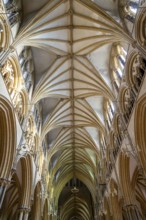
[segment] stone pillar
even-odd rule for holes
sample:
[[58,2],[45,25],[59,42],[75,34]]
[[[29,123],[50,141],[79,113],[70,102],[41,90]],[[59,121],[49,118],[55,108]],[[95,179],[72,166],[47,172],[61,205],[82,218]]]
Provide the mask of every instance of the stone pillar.
[[30,209],[30,208],[25,207],[27,208],[22,207],[24,208],[19,208],[18,211],[18,220],[28,220]]
[[98,217],[99,216],[95,215],[94,220],[98,220]]
[[29,211],[25,211],[23,220],[28,220],[29,215]]
[[0,209],[2,206],[3,202],[7,188],[7,186],[11,183],[9,182],[12,182],[7,179],[5,179],[1,178],[0,181]]
[[135,205],[132,204],[124,206],[122,211],[124,220],[142,220],[142,219],[139,212],[138,207]]
[[57,216],[56,215],[52,215],[52,220],[57,220]]
[[18,220],[23,220],[23,211],[22,210],[20,211],[19,209]]

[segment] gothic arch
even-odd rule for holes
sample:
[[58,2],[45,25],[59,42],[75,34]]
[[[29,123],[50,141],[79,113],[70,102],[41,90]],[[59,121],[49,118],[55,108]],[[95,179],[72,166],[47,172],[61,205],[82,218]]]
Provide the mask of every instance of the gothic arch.
[[49,220],[49,212],[48,203],[48,199],[46,199],[44,204],[43,213],[43,220]]
[[115,220],[119,219],[117,220],[121,220],[123,219],[122,216],[121,208],[121,204],[120,204],[121,202],[118,196],[118,193],[119,189],[117,184],[114,179],[111,179],[110,184],[110,196],[111,208],[113,216],[113,219]]
[[135,61],[138,56],[138,53],[136,51],[132,51],[128,56],[127,58],[125,70],[126,82],[128,83],[129,87],[132,87],[135,83],[135,79],[133,74],[131,73],[133,73],[132,69]]
[[136,104],[135,115],[135,123],[134,127],[135,133],[135,139],[138,155],[139,153],[139,158],[143,167],[146,173],[146,159],[145,161],[146,155],[146,134],[145,136],[146,130],[146,94],[144,94],[138,101],[137,106]]
[[38,182],[35,188],[34,195],[34,202],[32,210],[32,219],[39,220],[40,220],[41,216],[42,206],[42,189],[41,182]]
[[128,103],[128,100],[129,90],[127,86],[123,86],[120,91],[119,98],[120,99],[119,106],[122,113],[123,114],[125,114],[127,111],[128,105],[127,107]]
[[113,121],[113,125],[115,134],[120,135],[121,131],[121,122],[120,115],[118,114],[116,114]]
[[1,27],[0,38],[0,50],[3,49],[1,50],[6,50],[10,44],[10,32],[8,24],[6,23],[5,16],[2,14],[4,13],[1,9],[0,11],[0,23]]
[[5,179],[7,181],[9,180],[12,167],[14,159],[16,152],[16,125],[14,112],[13,108],[8,100],[2,96],[0,96],[0,147],[1,145],[0,152],[0,177],[1,179]]
[[142,46],[146,46],[146,35],[145,31],[146,15],[146,11],[145,7],[142,7],[141,11],[140,9],[136,18],[135,25],[135,29],[136,39],[140,45],[141,44]]
[[87,203],[83,199],[78,197],[79,196],[74,196],[72,195],[68,201],[67,199],[67,201],[64,205],[61,211],[61,212],[60,216],[62,217],[60,218],[65,220],[70,219],[71,216],[75,214],[74,211],[73,201],[76,200],[77,209],[78,215],[80,215],[82,220],[82,218],[85,219],[90,219],[90,212],[91,210],[89,208]]
[[132,189],[130,178],[130,166],[129,168],[130,159],[125,153],[121,153],[120,155],[119,166],[119,170],[121,186],[122,190],[121,188],[123,194],[126,205],[134,204],[132,203],[135,202],[134,193]]
[[[55,192],[56,192],[54,196],[55,198],[55,205],[57,206],[58,199],[60,195],[62,190],[66,184],[68,182],[73,178],[73,174],[71,171],[70,174],[65,176],[64,178],[61,178],[55,186],[54,189],[55,187]],[[76,176],[80,181],[84,182],[86,186],[91,194],[92,198],[95,204],[96,199],[96,195],[95,190],[93,184],[90,179],[88,179],[83,175],[81,174],[83,173],[78,172],[77,176]]]
[[12,219],[16,219],[17,217],[17,213],[20,200],[21,194],[21,187],[19,179],[16,173],[15,172],[12,176],[11,181],[7,189],[4,200],[2,205],[2,209],[3,211],[4,212],[0,213],[0,218],[1,220],[6,219],[4,220]]
[[33,178],[32,163],[32,159],[30,155],[28,154],[20,158],[17,164],[18,165],[19,161],[21,165],[22,179],[22,190],[21,195],[20,208],[26,207],[29,211],[30,207],[30,206],[32,191]]
[[146,187],[145,178],[144,180],[142,169],[141,169],[138,167],[136,167],[134,173],[133,172],[132,182],[132,186],[135,196],[136,199],[140,206],[141,210],[141,214],[143,215],[142,218],[144,218],[146,210],[146,202],[145,193]]

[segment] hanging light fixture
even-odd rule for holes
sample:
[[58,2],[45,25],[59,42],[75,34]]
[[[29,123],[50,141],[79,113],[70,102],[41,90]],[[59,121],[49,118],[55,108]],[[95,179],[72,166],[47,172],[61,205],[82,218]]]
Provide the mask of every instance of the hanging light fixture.
[[74,184],[72,185],[74,185],[72,189],[71,188],[71,192],[75,194],[79,193],[79,190],[76,186],[76,179],[75,176],[73,180]]
[[78,188],[77,189],[75,185],[71,190],[71,192],[75,194],[79,193],[79,189]]

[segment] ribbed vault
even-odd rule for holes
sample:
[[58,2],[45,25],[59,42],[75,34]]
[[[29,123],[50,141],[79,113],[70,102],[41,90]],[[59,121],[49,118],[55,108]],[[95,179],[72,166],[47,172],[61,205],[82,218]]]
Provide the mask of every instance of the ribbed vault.
[[[50,0],[32,19],[25,22],[13,44],[14,47],[29,46],[35,47],[47,51],[50,55],[54,54],[54,59],[52,63],[48,63],[48,68],[41,76],[39,81],[35,87],[32,97],[32,104],[36,104],[44,99],[48,99],[48,106],[50,105],[49,98],[57,99],[56,106],[48,114],[43,123],[41,138],[41,143],[53,132],[54,139],[52,143],[48,142],[49,150],[48,149],[49,175],[48,188],[50,191],[50,199],[55,197],[55,207],[57,207],[59,196],[65,185],[73,178],[77,178],[84,183],[91,193],[93,201],[96,202],[97,164],[100,159],[101,152],[100,147],[100,137],[106,134],[106,130],[104,116],[104,102],[108,100],[115,100],[109,73],[107,72],[105,77],[96,64],[96,60],[91,58],[96,54],[97,62],[100,55],[100,48],[105,48],[104,54],[109,57],[110,49],[106,50],[107,46],[111,47],[112,43],[121,42],[131,43],[133,40],[113,18],[90,0]],[[66,213],[62,214],[62,220],[71,219],[74,215],[71,203],[75,203],[78,207],[75,214],[80,219],[90,219],[90,214],[87,202],[77,197],[71,195],[64,205],[65,209],[68,209]],[[106,69],[110,68],[107,63]],[[56,129],[60,129],[59,133]]]
[[[60,215],[60,219],[93,219],[93,202],[91,198],[91,195],[85,184],[77,179],[71,179],[65,186],[61,193],[59,197],[58,207]],[[72,187],[75,183],[76,181],[76,186],[77,188]],[[77,189],[78,187],[78,191]]]

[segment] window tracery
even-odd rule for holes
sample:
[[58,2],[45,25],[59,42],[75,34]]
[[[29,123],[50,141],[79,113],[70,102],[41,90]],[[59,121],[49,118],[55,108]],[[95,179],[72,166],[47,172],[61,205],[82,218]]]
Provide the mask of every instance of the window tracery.
[[134,1],[130,1],[124,8],[125,16],[125,18],[132,22],[133,23],[134,22],[138,7],[138,3]]
[[111,58],[111,76],[113,84],[114,87],[117,93],[118,93],[119,89],[121,85],[122,80],[124,72],[125,65],[126,61],[127,52],[125,50],[121,45],[117,44],[118,45],[113,45],[111,53],[112,57]]
[[29,93],[32,90],[33,86],[33,78],[32,74],[34,70],[33,64],[31,51],[30,49],[26,47],[27,48],[24,48],[19,56],[19,60],[21,65],[22,74],[24,79],[26,88]]
[[36,126],[38,133],[39,133],[41,126],[41,113],[39,104],[35,104],[34,109],[34,121],[35,119]]
[[123,0],[119,2],[119,6],[120,6],[119,8],[120,14],[123,19],[125,19],[125,23],[127,23],[127,21],[133,24],[135,21],[135,19],[139,5],[140,1],[138,0],[132,0],[126,1],[128,0]]
[[8,48],[10,44],[10,29],[6,21],[6,17],[5,12],[1,6],[0,8],[0,53],[1,55],[3,51],[4,53]]
[[[126,70],[127,72],[126,79],[128,86],[127,90],[124,96],[123,102],[125,102],[125,108],[127,109],[127,113],[125,113],[125,117],[127,123],[128,119],[127,117],[129,117],[134,105],[134,103],[136,99],[138,94],[141,87],[141,85],[143,81],[146,69],[146,62],[144,58],[139,54],[133,53],[129,58],[129,59],[127,62]],[[125,111],[124,108],[123,111]]]
[[21,17],[20,11],[16,4],[17,3],[13,0],[8,0],[10,1],[4,2],[6,9],[8,19],[11,26],[12,27],[18,22],[20,21]]
[[126,87],[124,87],[121,91],[119,97],[120,101],[119,105],[121,112],[122,113],[126,123],[128,123],[132,110],[134,102],[133,96],[131,92],[131,89],[130,89]]
[[110,129],[111,128],[114,115],[115,110],[114,106],[112,102],[108,100],[107,102],[106,100],[105,111],[105,119],[107,123],[108,129],[109,131]]

